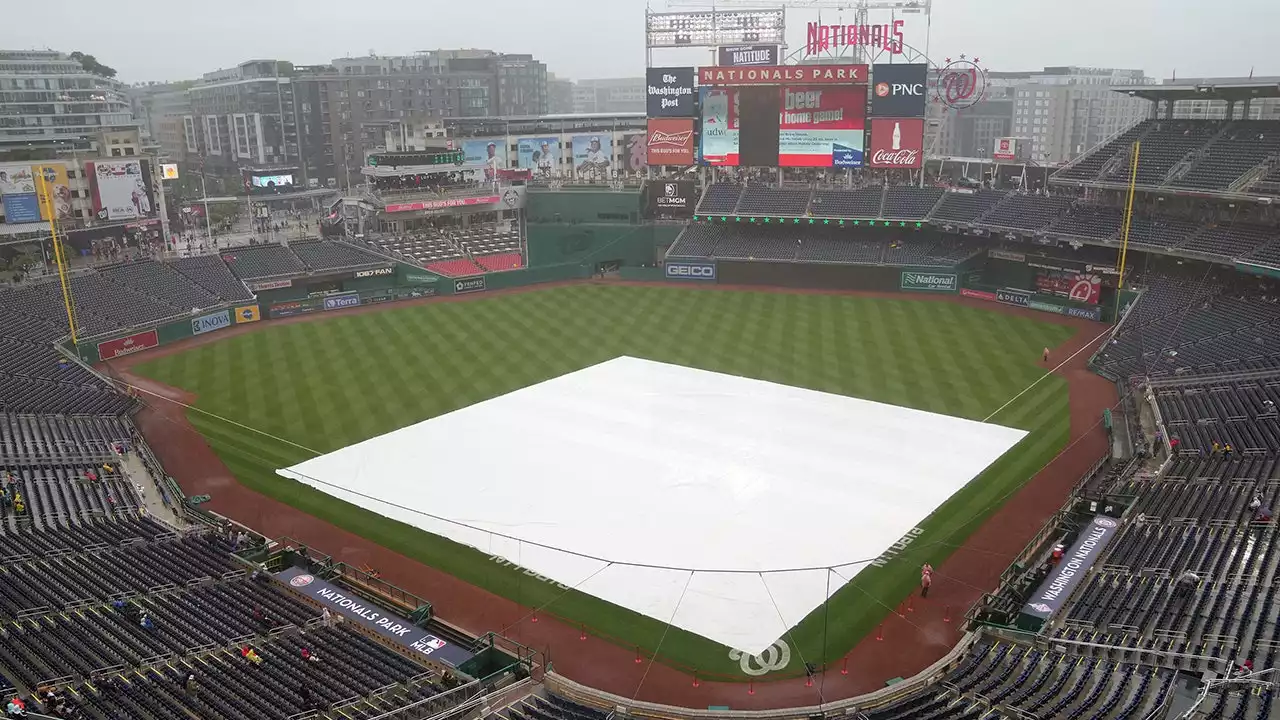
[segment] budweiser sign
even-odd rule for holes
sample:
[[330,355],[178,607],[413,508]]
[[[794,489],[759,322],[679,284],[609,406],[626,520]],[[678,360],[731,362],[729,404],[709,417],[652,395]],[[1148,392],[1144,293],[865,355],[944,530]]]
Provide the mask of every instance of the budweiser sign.
[[665,165],[675,165],[682,166],[693,165],[696,161],[694,137],[694,120],[690,118],[672,118],[668,119],[650,118],[647,124],[647,163],[652,166]]
[[898,169],[917,169],[922,166],[924,121],[920,118],[870,118],[870,139],[868,146],[869,166],[875,168]]

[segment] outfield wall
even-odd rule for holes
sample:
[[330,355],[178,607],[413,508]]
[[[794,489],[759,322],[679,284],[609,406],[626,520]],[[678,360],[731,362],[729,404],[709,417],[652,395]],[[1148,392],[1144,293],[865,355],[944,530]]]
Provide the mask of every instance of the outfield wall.
[[677,226],[599,224],[563,224],[530,222],[527,226],[528,266],[532,268],[577,263],[592,265],[603,262],[618,262],[623,266],[653,264],[658,256],[657,248],[672,243],[681,228]]

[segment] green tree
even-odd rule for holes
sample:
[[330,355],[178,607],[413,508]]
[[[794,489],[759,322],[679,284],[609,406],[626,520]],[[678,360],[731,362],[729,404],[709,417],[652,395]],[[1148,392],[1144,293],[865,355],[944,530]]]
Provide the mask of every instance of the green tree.
[[87,72],[107,78],[114,78],[118,72],[113,68],[99,63],[93,55],[75,51],[70,54],[70,58],[78,61]]

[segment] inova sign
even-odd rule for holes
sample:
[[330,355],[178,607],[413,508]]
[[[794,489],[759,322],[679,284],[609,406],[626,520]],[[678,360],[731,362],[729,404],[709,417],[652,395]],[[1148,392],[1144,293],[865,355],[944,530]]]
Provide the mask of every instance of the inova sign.
[[905,271],[901,273],[900,286],[901,290],[921,291],[956,292],[958,286],[956,274],[932,273],[922,273]]

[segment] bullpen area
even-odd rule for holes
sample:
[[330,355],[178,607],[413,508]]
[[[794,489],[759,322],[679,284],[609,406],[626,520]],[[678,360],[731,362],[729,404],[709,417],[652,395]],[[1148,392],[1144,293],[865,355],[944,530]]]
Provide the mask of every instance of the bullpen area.
[[[450,598],[446,583],[423,589],[441,614],[477,632],[565,625],[582,644],[555,647],[562,655],[604,640],[618,649],[662,664],[712,680],[757,678],[764,657],[779,675],[795,676],[810,664],[836,663],[917,590],[922,563],[939,566],[972,532],[1065,446],[1071,433],[1067,382],[1041,362],[1041,349],[1062,347],[1076,332],[1069,321],[948,301],[827,294],[585,283],[449,302],[439,301],[348,315],[264,324],[225,338],[129,359],[130,372],[181,390],[172,394],[195,405],[186,415],[239,484],[520,606],[519,618],[490,613]],[[522,425],[533,442],[544,429],[530,406],[513,409],[472,427],[455,443],[422,443],[392,483],[385,468],[364,478],[327,469],[322,490],[276,473],[334,451],[486,401],[620,359],[630,358],[760,381],[896,406],[942,415],[947,422],[905,421],[897,445],[867,448],[851,423],[847,439],[812,420],[813,432],[790,443],[801,450],[789,470],[783,452],[769,455],[772,483],[787,475],[825,480],[799,483],[783,507],[759,509],[747,528],[723,523],[710,503],[704,528],[688,507],[669,513],[678,526],[662,541],[660,564],[692,568],[717,556],[691,547],[688,562],[680,563],[679,542],[706,544],[706,528],[718,528],[734,570],[772,571],[807,563],[840,566],[792,603],[782,573],[759,583],[766,593],[749,599],[756,622],[714,611],[716,587],[699,588],[684,619],[675,609],[682,582],[605,569],[591,587],[588,576],[609,559],[644,563],[636,537],[600,540],[602,564],[565,570],[509,538],[554,543],[555,534],[497,527],[527,496],[531,514],[556,505],[557,494],[588,492],[594,474],[601,495],[588,504],[566,496],[563,508],[609,516],[611,482],[643,483],[645,465],[609,464],[566,443],[558,460],[571,484],[547,478],[555,464],[544,444],[536,454],[519,440]],[[734,450],[731,437],[767,437],[769,428],[734,428],[728,407],[682,424],[669,414],[661,427],[597,429],[596,440],[645,436],[644,455],[669,446],[688,459],[711,437],[720,450]],[[955,427],[970,427],[952,417],[1010,429],[981,456],[955,463],[985,470],[930,487],[915,473],[920,464],[944,465]],[[662,495],[650,493],[643,508],[629,492],[621,499],[649,519],[632,527],[583,522],[572,533],[582,552],[581,532],[661,535]],[[877,535],[874,551],[859,545],[859,526],[876,522],[859,504],[859,486],[877,483],[866,503],[898,503],[891,545]],[[615,393],[596,381],[576,409],[589,415],[615,403],[619,418],[635,410],[643,383],[631,376]],[[462,533],[424,532],[423,513],[476,527],[499,542],[489,548]],[[661,384],[683,390],[669,408],[687,407],[690,383],[721,388],[721,381],[682,375]],[[497,457],[510,474],[500,486],[472,475]],[[666,604],[644,599],[646,585],[674,585]],[[482,490],[502,493],[510,504],[504,516],[486,505]],[[754,507],[750,498],[736,498],[719,511]],[[754,466],[749,447],[740,446],[740,469]],[[770,607],[782,609],[764,631],[758,628]],[[522,453],[538,466],[520,477]],[[638,599],[628,600],[625,583],[634,583]],[[654,489],[679,487],[666,477]],[[777,416],[793,432],[798,421]]]

